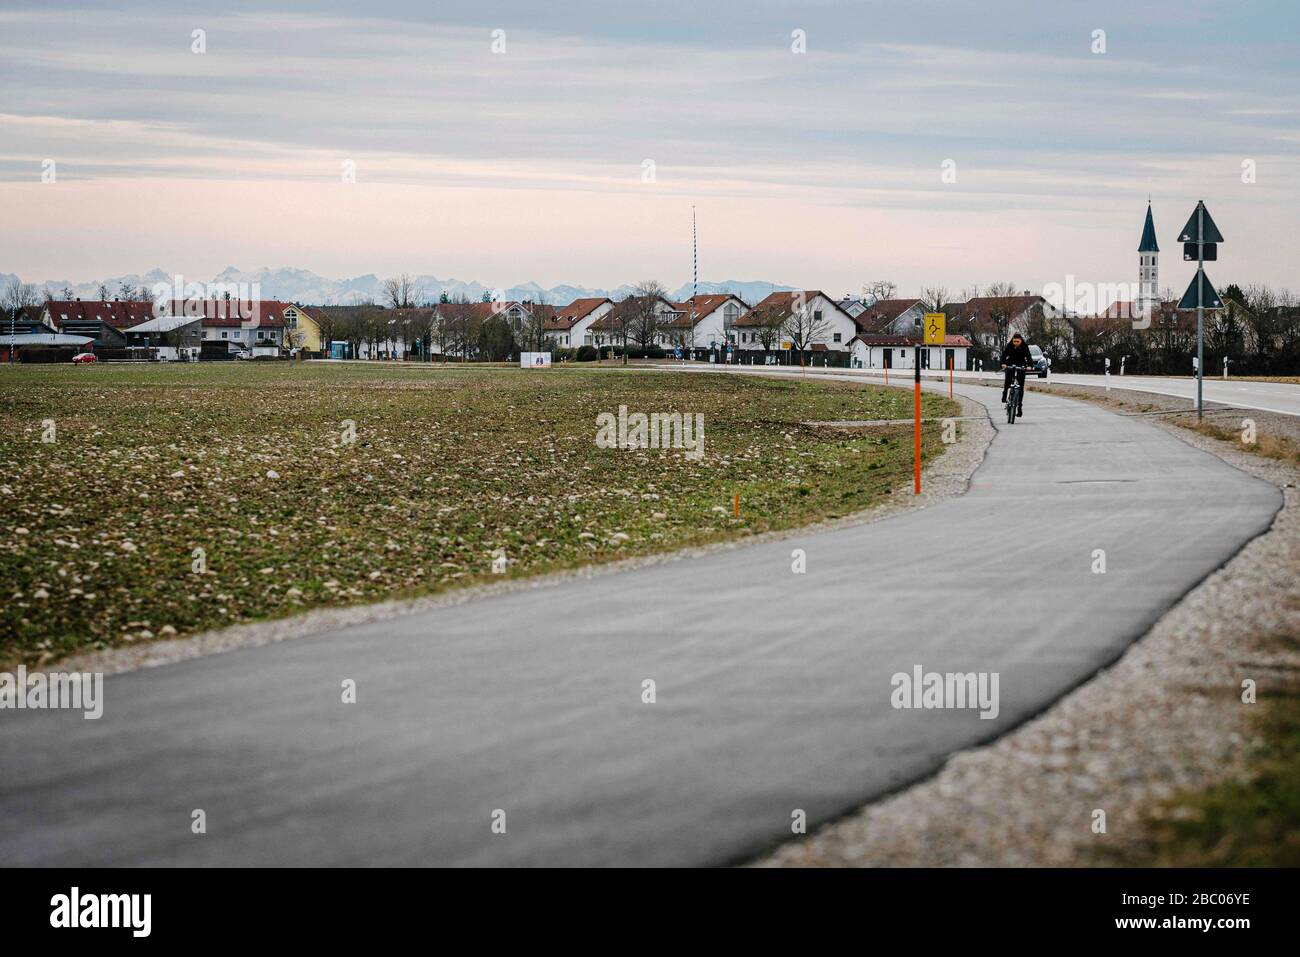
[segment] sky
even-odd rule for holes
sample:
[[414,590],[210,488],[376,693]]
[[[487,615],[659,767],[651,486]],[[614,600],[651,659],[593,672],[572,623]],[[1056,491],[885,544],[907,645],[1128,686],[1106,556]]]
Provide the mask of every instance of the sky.
[[1300,288],[1295,252],[1300,211],[1300,3],[1229,0],[897,2],[635,2],[195,2],[124,0],[105,6],[4,0],[0,8],[0,274],[79,281],[161,269],[205,280],[226,267],[297,266],[333,277],[410,272],[507,286],[528,281],[606,287],[655,278],[671,289],[691,278],[691,211],[698,217],[700,279],[762,280],[842,294],[888,278],[905,294],[1007,281],[1037,292],[1050,283],[1136,281],[1138,241],[1149,195],[1162,248],[1161,284],[1181,292],[1192,276],[1173,239],[1201,198],[1226,237],[1211,279]]

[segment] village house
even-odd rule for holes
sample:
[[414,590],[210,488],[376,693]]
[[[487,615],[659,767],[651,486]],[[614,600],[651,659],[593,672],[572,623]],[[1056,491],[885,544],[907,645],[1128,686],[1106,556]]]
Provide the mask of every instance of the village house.
[[166,304],[166,316],[200,318],[202,331],[201,348],[204,355],[210,357],[247,351],[254,357],[278,357],[284,347],[285,312],[292,304],[271,300],[242,301],[238,300],[173,300]]
[[583,345],[592,345],[592,337],[589,331],[591,325],[610,311],[614,305],[610,298],[596,297],[576,299],[565,307],[557,307],[554,314],[545,325],[545,332],[548,342],[557,347],[571,348]]
[[734,345],[737,339],[736,322],[749,309],[742,300],[732,294],[709,294],[695,296],[675,305],[678,315],[659,325],[659,343],[668,348],[681,348],[685,350],[700,348],[716,349],[730,343]]
[[[630,297],[616,304],[588,326],[591,342],[587,343],[598,347],[623,345],[623,338],[619,323],[621,310],[636,308],[640,297]],[[655,297],[654,307],[656,329],[666,328],[682,321],[686,313],[677,305],[662,297]],[[629,331],[628,340],[629,346],[636,342],[634,335]],[[654,343],[658,343],[657,332]]]
[[135,358],[156,359],[163,361],[198,361],[200,357],[202,337],[201,318],[184,316],[162,316],[152,318],[125,330],[126,345]]
[[[854,368],[879,369],[914,369],[918,335],[866,334],[857,335],[851,342],[852,364]],[[968,351],[973,345],[967,337],[959,335],[946,335],[943,346],[922,345],[920,352],[921,369],[945,370],[951,368],[957,371],[967,371],[969,358]]]
[[308,307],[297,304],[287,304],[283,311],[285,326],[285,346],[291,350],[301,349],[313,354],[325,352],[321,327],[317,318]]
[[126,348],[125,330],[153,317],[153,303],[148,301],[95,300],[89,301],[75,300],[48,300],[42,308],[41,323],[64,335],[90,337],[94,348]]
[[867,305],[858,304],[861,308],[855,313],[851,313],[856,321],[860,333],[883,335],[912,335],[919,328],[926,310],[925,304],[920,299],[881,299]]
[[803,347],[812,351],[848,351],[850,342],[858,331],[856,321],[836,303],[819,290],[773,292],[737,320],[738,349],[789,349],[795,346],[792,332],[802,331]]
[[1033,321],[1055,313],[1054,309],[1043,296],[1031,294],[1027,289],[1023,294],[1012,296],[974,297],[963,303],[950,304],[943,309],[947,315],[947,327],[967,330],[972,341],[990,350],[1000,350],[1015,332],[1028,338]]

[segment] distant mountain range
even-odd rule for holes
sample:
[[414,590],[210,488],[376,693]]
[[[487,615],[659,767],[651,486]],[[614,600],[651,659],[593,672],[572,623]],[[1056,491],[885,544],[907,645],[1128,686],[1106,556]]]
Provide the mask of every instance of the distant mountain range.
[[[347,279],[328,279],[308,270],[289,267],[246,271],[231,266],[209,280],[186,276],[185,281],[218,284],[248,284],[250,296],[313,305],[349,304],[370,301],[382,304],[386,298],[381,277],[369,274]],[[156,268],[142,274],[133,274],[89,281],[49,280],[35,283],[39,294],[61,298],[67,289],[73,297],[87,300],[99,298],[102,285],[110,298],[123,297],[123,287],[133,292],[140,287],[150,288],[159,283],[174,283],[173,275]],[[503,297],[508,300],[527,300],[562,306],[578,298],[607,297],[617,300],[634,290],[631,283],[612,289],[593,288],[564,284],[545,289],[533,281],[505,288]],[[475,281],[464,281],[425,275],[414,277],[421,299],[436,301],[444,292],[450,297],[464,296],[473,301],[479,301],[485,293],[494,294],[495,287]],[[788,291],[794,287],[764,282],[727,280],[723,282],[700,282],[698,288],[699,294],[732,293],[752,304],[774,291]],[[692,284],[687,283],[669,293],[676,302],[691,296]],[[19,277],[0,273],[0,289]],[[254,283],[258,291],[251,292]]]

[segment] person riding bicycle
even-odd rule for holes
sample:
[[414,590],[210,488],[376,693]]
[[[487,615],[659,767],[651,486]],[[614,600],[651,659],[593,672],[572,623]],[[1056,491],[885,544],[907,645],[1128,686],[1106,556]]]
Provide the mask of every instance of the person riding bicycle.
[[[1016,417],[1023,416],[1023,400],[1025,389],[1026,370],[1032,363],[1032,358],[1027,344],[1019,333],[1014,333],[1010,341],[1003,350],[1001,356],[1001,366],[1004,371],[1004,384],[1002,392],[1002,403],[1007,402],[1007,394],[1014,376],[1019,385]],[[1019,370],[1011,369],[1007,366],[1020,366]]]

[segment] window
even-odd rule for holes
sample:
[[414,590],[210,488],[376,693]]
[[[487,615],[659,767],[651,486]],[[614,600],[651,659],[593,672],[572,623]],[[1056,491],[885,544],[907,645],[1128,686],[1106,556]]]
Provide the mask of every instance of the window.
[[815,310],[813,314],[815,322],[821,322],[823,315],[823,310]]
[[833,343],[840,343],[842,340],[842,333],[835,333],[833,336]]
[[221,333],[221,338],[223,339],[227,339],[229,334],[228,331],[224,330]]

